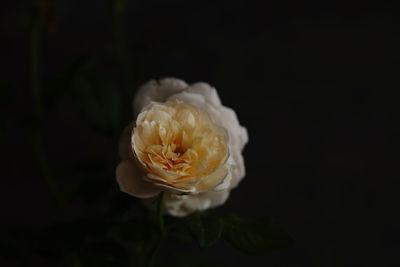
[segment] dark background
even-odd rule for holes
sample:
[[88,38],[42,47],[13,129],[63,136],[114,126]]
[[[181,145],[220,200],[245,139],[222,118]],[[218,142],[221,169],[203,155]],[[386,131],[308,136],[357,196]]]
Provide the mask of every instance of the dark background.
[[[397,109],[399,104],[398,67],[400,49],[399,24],[393,8],[381,6],[306,6],[280,3],[252,4],[248,1],[130,1],[120,8],[111,1],[59,1],[49,2],[44,16],[30,1],[7,1],[1,3],[1,105],[3,166],[0,192],[2,235],[18,227],[36,228],[64,218],[77,218],[83,214],[95,213],[90,205],[101,206],[95,202],[86,203],[80,199],[68,198],[66,209],[60,209],[49,192],[43,172],[55,177],[62,176],[55,191],[66,188],[74,195],[76,182],[87,179],[87,175],[69,171],[68,167],[88,163],[97,171],[102,168],[107,175],[99,185],[91,178],[88,192],[94,194],[107,178],[113,190],[118,191],[113,175],[117,160],[118,135],[131,119],[129,103],[136,88],[151,78],[176,77],[188,82],[205,81],[216,87],[224,104],[237,112],[241,124],[247,127],[250,140],[244,151],[247,175],[224,206],[217,209],[217,213],[234,213],[250,218],[267,215],[279,222],[296,240],[295,247],[259,256],[249,256],[236,251],[223,241],[204,252],[193,247],[194,259],[239,266],[338,266],[399,266],[400,221],[397,194],[399,157],[395,155],[394,140],[399,138]],[[42,112],[32,88],[32,24],[39,20],[40,75],[43,89]],[[95,88],[113,88],[99,90],[100,106],[80,93]],[[54,266],[51,262],[38,257],[31,257],[29,266]],[[160,259],[169,258],[168,244],[164,248]],[[2,266],[20,266],[7,260],[0,260]],[[105,94],[107,90],[117,90],[120,98]],[[115,112],[111,109],[120,103],[126,106]]]

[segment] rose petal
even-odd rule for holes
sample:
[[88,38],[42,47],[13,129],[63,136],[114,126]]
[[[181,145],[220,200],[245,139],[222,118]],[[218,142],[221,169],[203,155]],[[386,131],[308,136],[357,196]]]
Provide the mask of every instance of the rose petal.
[[135,118],[140,112],[143,108],[152,102],[165,102],[168,97],[174,94],[176,94],[184,90],[188,86],[187,83],[182,80],[174,78],[165,78],[158,81],[152,80],[141,86],[138,91],[134,99],[133,103],[134,113]]
[[167,184],[164,179],[157,176],[149,173],[146,178],[147,178],[147,180],[154,182],[154,185],[158,187],[161,187],[172,193],[177,194],[187,193],[191,193],[195,192],[195,189],[189,187],[188,189],[175,187]]
[[202,193],[194,195],[190,195],[178,196],[170,194],[166,194],[165,201],[164,200],[166,213],[176,216],[180,217],[185,216],[195,211],[200,210],[204,210],[222,205],[228,199],[229,195],[229,190],[223,190],[221,191],[209,191]]
[[201,178],[200,182],[195,186],[195,192],[202,192],[207,191],[214,188],[222,183],[227,176],[229,176],[229,170],[227,166],[225,165],[221,165],[217,170],[210,174],[206,176]]
[[214,188],[213,189],[214,191],[218,191],[227,189],[231,186],[232,176],[232,171],[235,168],[236,164],[232,156],[231,155],[228,159],[228,162],[227,160],[226,165],[229,171],[228,174],[221,183]]
[[162,189],[158,188],[149,182],[143,179],[143,173],[134,163],[127,160],[119,164],[116,170],[117,181],[118,181],[121,191],[125,192],[136,197],[143,198],[150,198],[158,194]]
[[194,93],[186,92],[188,91],[186,91],[181,92],[181,93],[170,96],[167,100],[168,101],[180,101],[186,103],[188,103],[196,107],[200,108],[204,106],[206,102],[206,101],[203,95]]
[[[165,173],[150,173],[144,174],[139,170],[139,165],[129,162],[136,170],[123,171],[127,177],[138,177],[134,182],[147,185],[141,189],[134,184],[133,189],[140,189],[141,194],[154,196],[160,191],[159,186],[164,186],[165,193],[165,212],[175,216],[184,216],[196,210],[203,210],[223,204],[229,196],[229,191],[238,184],[245,174],[245,170],[242,152],[244,146],[248,141],[247,129],[240,125],[236,114],[233,110],[222,105],[216,90],[207,83],[196,83],[189,86],[182,80],[171,78],[159,80],[159,82],[151,81],[141,87],[136,95],[134,102],[135,117],[142,111],[148,110],[153,105],[159,105],[169,100],[173,100],[191,105],[207,113],[214,123],[227,130],[229,138],[228,144],[229,148],[229,158],[222,167],[218,167],[205,177],[188,176],[181,179],[173,179]],[[134,155],[132,145],[145,152],[137,151],[137,159],[141,158],[143,153],[150,151],[151,155],[149,163],[153,165],[164,164],[166,163],[158,158],[156,154],[165,155],[173,159],[174,146],[160,151],[157,146],[149,147],[150,145],[164,145],[170,142],[170,132],[163,129],[175,129],[174,125],[170,125],[169,120],[163,119],[169,123],[160,124],[156,138],[150,134],[149,129],[154,126],[150,125],[140,129],[145,137],[155,140],[160,139],[156,144],[151,144],[139,138],[130,143],[130,148],[121,148],[120,152],[123,159],[129,158],[129,151]],[[198,147],[195,155],[188,154],[184,161],[176,163],[191,166],[195,168],[208,168],[206,159],[211,157],[206,149],[199,149],[203,147],[209,147],[199,141]],[[187,122],[188,126],[176,140],[178,144],[187,146],[188,136],[193,123],[185,114],[181,113],[180,122]],[[124,190],[123,184],[117,176],[122,190],[133,195],[139,194],[127,186],[130,190]],[[122,134],[120,146],[126,146],[126,135]],[[157,175],[169,177],[168,185],[162,185],[166,182],[161,178],[157,178]],[[155,190],[157,193],[149,194],[144,194],[145,190],[150,185],[150,190]],[[144,202],[155,204],[155,196]],[[158,118],[151,119],[149,114],[150,122]],[[182,171],[189,170],[182,167]],[[176,187],[183,187],[179,191]],[[215,161],[213,156],[210,162]],[[134,172],[140,172],[134,176]],[[162,114],[157,117],[162,118]]]
[[203,82],[199,82],[197,83],[191,84],[189,88],[188,87],[187,92],[198,94],[203,96],[208,103],[216,107],[222,106],[221,101],[215,88],[212,87],[208,84]]

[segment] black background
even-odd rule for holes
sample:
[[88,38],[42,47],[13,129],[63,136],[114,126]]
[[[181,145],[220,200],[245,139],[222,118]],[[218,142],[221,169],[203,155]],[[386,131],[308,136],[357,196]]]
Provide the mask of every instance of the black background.
[[[390,266],[397,266],[400,239],[397,176],[400,157],[394,156],[399,118],[395,113],[399,104],[398,70],[394,68],[400,52],[399,24],[394,10],[389,7],[360,5],[352,7],[295,5],[283,3],[253,4],[248,1],[132,1],[127,4],[124,21],[126,45],[125,59],[130,75],[125,82],[117,59],[112,6],[109,1],[60,1],[55,2],[43,32],[41,74],[46,79],[62,76],[76,58],[88,55],[101,56],[100,75],[133,93],[138,86],[150,79],[175,76],[188,82],[205,81],[217,88],[223,103],[236,111],[240,121],[248,129],[249,142],[244,151],[247,175],[225,205],[216,212],[233,212],[249,218],[265,215],[271,216],[287,229],[296,240],[294,248],[254,257],[237,252],[222,241],[210,249],[197,252],[197,256],[210,262],[216,261],[233,266]],[[1,103],[13,103],[2,107],[2,120],[8,119],[9,131],[1,143],[3,155],[0,193],[2,234],[14,227],[34,227],[52,223],[60,212],[53,203],[44,183],[29,141],[31,118],[33,108],[30,81],[30,26],[33,10],[30,1],[10,1],[1,3],[1,75],[15,90],[15,99],[3,98]],[[61,83],[52,87],[56,93],[50,93],[50,109],[46,111],[43,135],[45,151],[51,165],[72,160],[101,159],[107,161],[106,168],[112,173],[117,163],[117,138],[104,137],[96,133],[79,114]],[[63,217],[74,216],[88,211],[78,201],[63,213]],[[33,258],[31,266],[49,264],[39,258]],[[124,118],[120,125],[128,124],[129,120]]]

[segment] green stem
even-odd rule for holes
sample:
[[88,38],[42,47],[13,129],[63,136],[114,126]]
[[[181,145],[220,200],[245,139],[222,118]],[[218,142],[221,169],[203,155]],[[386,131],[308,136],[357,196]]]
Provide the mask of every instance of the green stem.
[[146,266],[149,267],[153,266],[154,262],[155,256],[164,238],[165,234],[164,228],[163,211],[163,205],[164,191],[163,191],[158,195],[157,204],[157,212],[159,231],[160,231],[159,236],[156,243],[155,244],[152,248],[150,252],[149,256],[147,260]]

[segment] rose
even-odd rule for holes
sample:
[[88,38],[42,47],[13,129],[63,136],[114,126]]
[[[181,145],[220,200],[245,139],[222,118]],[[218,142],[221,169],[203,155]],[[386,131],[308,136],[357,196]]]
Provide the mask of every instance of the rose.
[[165,78],[158,82],[153,80],[143,85],[139,90],[133,102],[135,121],[125,128],[120,140],[120,154],[122,161],[118,166],[116,172],[117,180],[122,191],[143,199],[146,205],[151,205],[156,195],[161,191],[165,191],[164,210],[169,214],[176,216],[184,216],[194,211],[207,209],[221,205],[227,200],[230,190],[237,186],[239,182],[245,175],[244,161],[241,153],[248,140],[246,128],[240,126],[234,111],[222,105],[216,90],[207,84],[202,82],[189,85],[181,80],[173,78]]

